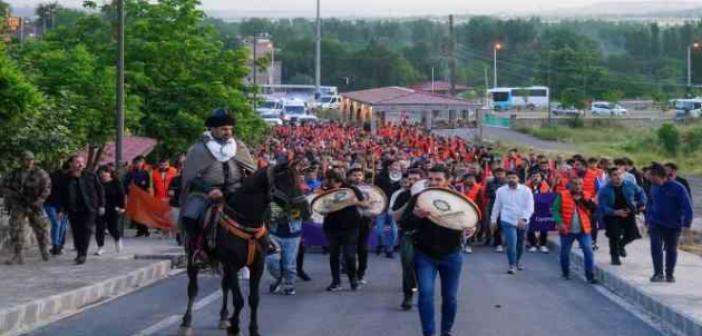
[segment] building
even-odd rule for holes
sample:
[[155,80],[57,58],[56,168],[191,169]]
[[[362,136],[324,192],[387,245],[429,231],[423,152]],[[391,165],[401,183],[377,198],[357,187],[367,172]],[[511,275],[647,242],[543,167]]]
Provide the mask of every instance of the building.
[[401,122],[420,123],[429,129],[451,127],[465,125],[475,121],[476,111],[480,108],[480,104],[472,103],[464,100],[437,95],[404,87],[396,87],[392,86],[342,93],[342,105],[340,110],[341,120],[364,124],[369,122],[372,130],[385,123],[397,123]]
[[[424,92],[433,94],[446,96],[450,96],[450,83],[445,81],[425,81],[427,82],[418,83],[414,85],[410,86],[411,89]],[[456,97],[467,91],[471,89],[467,86],[456,84],[455,89]]]
[[[255,83],[258,85],[266,84],[268,85],[281,84],[282,64],[280,61],[276,61],[276,52],[274,44],[270,39],[262,38],[256,38],[255,59],[258,60],[259,67],[256,72],[256,79]],[[249,73],[245,79],[245,84],[249,85],[254,83],[253,65],[254,53],[253,40],[249,39],[246,39],[241,42],[247,47],[249,52],[248,61],[249,69],[250,67]],[[267,58],[267,64],[265,67],[261,67],[261,59]]]

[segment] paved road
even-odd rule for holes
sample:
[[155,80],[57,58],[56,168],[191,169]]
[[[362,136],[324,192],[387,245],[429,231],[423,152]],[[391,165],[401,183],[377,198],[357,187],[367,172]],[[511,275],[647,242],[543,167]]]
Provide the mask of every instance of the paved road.
[[[561,142],[542,140],[530,135],[519,132],[506,128],[488,127],[484,127],[483,134],[484,137],[492,141],[500,141],[518,144],[531,147],[538,150],[564,150],[566,151],[575,150],[575,148],[572,144]],[[435,130],[434,133],[444,136],[458,136],[467,139],[473,139],[478,135],[479,129],[445,129],[443,130]]]
[[[556,254],[527,254],[524,261],[527,269],[516,275],[505,275],[505,256],[486,248],[476,248],[476,253],[465,257],[460,294],[459,309],[454,335],[516,335],[627,335],[636,336],[659,335],[660,333],[622,307],[614,303],[594,287],[579,279],[567,281],[560,279]],[[368,283],[360,292],[343,291],[329,294],[323,290],[329,280],[325,255],[309,254],[306,265],[313,278],[312,282],[299,284],[297,296],[290,297],[262,294],[260,331],[265,335],[303,336],[318,335],[352,336],[363,335],[401,336],[421,334],[416,308],[409,312],[399,310],[401,297],[399,277],[400,272],[399,261],[371,256]],[[29,335],[131,335],[147,330],[143,335],[176,335],[185,302],[186,278],[182,274],[30,333]],[[195,335],[224,335],[223,331],[215,329],[220,302],[217,296],[218,279],[212,276],[201,276],[201,290],[199,299],[204,301],[194,315]],[[245,309],[243,321],[248,321]]]

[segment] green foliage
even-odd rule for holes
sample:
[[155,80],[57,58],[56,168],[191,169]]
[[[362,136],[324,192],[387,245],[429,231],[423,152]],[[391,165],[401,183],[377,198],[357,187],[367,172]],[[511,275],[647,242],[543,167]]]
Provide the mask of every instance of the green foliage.
[[574,88],[566,88],[561,94],[560,98],[560,102],[562,106],[572,106],[577,109],[581,109],[585,108],[586,103],[585,102],[586,98],[581,90]]
[[608,102],[613,103],[619,103],[624,97],[624,93],[620,90],[614,89],[610,89],[612,90],[608,90],[602,94],[602,99],[603,99]]
[[680,146],[681,142],[680,132],[674,124],[667,123],[658,128],[657,133],[658,141],[664,151],[670,154],[676,154]]
[[702,127],[694,127],[687,132],[685,137],[686,143],[686,148],[687,152],[694,152],[701,148],[702,148]]

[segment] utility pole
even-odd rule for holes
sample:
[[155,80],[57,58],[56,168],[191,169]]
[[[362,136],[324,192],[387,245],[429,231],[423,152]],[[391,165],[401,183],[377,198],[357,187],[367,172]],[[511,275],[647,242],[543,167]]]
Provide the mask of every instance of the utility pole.
[[125,73],[124,65],[125,47],[125,40],[124,36],[125,32],[125,19],[124,0],[116,0],[117,4],[117,22],[118,20],[117,39],[118,54],[116,67],[117,69],[116,97],[116,128],[115,151],[115,167],[118,173],[122,172],[123,148],[124,125],[125,121],[124,111],[125,97],[124,77]]
[[435,69],[433,65],[431,68],[431,90],[432,94],[434,93],[435,89],[435,83],[434,85],[435,79]]
[[484,66],[485,93],[485,101],[482,108],[478,110],[478,115],[479,121],[478,119],[479,129],[479,140],[482,144],[483,138],[484,122],[485,118],[485,114],[488,108],[489,97],[488,88],[489,83],[488,76],[488,70],[487,66]]
[[449,66],[450,78],[449,76],[450,84],[450,93],[451,97],[455,97],[456,93],[455,85],[456,79],[456,72],[455,45],[455,41],[453,19],[453,15],[449,15]]
[[255,112],[257,105],[256,99],[257,101],[257,66],[256,62],[257,44],[257,33],[254,33],[252,39],[252,69],[253,79],[252,83],[253,95],[253,100],[252,105]]
[[549,94],[548,95],[548,104],[547,108],[548,118],[548,125],[551,126],[552,124],[551,100],[551,52],[549,49],[547,56],[547,85]]
[[320,0],[317,0],[316,15],[316,25],[315,48],[315,95],[314,97],[316,102],[320,98],[321,72],[321,31],[320,8]]

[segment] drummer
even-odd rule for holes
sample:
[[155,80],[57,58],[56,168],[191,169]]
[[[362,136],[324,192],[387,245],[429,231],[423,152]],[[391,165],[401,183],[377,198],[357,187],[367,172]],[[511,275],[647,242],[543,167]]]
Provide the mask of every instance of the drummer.
[[[457,307],[458,289],[463,261],[463,257],[460,251],[463,232],[442,227],[432,222],[428,217],[429,211],[416,205],[418,195],[414,195],[411,199],[402,217],[403,224],[417,229],[414,235],[415,251],[415,268],[418,285],[418,305],[423,334],[425,336],[435,336],[434,301],[435,277],[438,271],[440,277],[442,297],[442,311],[440,335],[450,335],[454,323]],[[448,188],[450,181],[450,174],[448,169],[443,166],[433,166],[428,173],[428,187]],[[471,228],[469,235],[473,233]]]
[[[364,201],[363,195],[357,187],[350,186],[344,182],[344,178],[335,171],[331,170],[327,173],[326,180],[327,189],[330,190],[342,188],[351,188],[359,201],[358,203],[330,213],[324,217],[323,230],[329,244],[330,267],[332,278],[332,283],[327,287],[327,291],[331,292],[341,290],[340,269],[340,257],[343,253],[345,267],[349,278],[351,290],[355,291],[361,287],[357,277],[356,268],[356,251],[359,235],[359,229],[361,222],[361,217],[357,206],[368,206]],[[354,169],[349,171],[349,175],[360,170]]]
[[[361,214],[358,235],[358,242],[356,252],[358,260],[357,277],[360,284],[366,284],[365,273],[367,268],[368,256],[368,241],[372,224],[372,218]],[[362,168],[358,167],[354,167],[348,172],[347,182],[349,186],[358,187],[364,184],[364,173]]]

